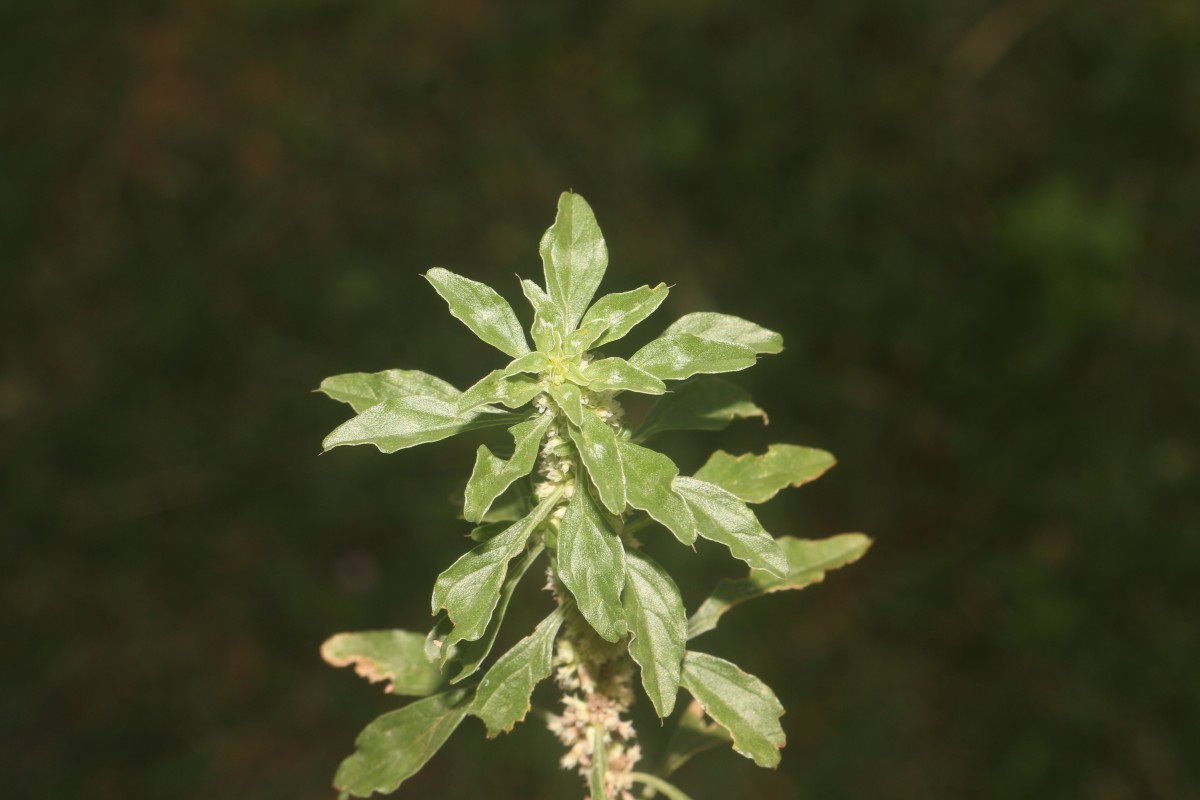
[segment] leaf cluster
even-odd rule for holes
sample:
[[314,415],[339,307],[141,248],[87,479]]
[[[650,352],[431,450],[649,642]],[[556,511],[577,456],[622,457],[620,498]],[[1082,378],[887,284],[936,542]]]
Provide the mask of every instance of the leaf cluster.
[[[660,718],[672,715],[681,686],[695,701],[679,718],[675,746],[646,785],[683,796],[663,780],[703,743],[726,742],[761,766],[775,766],[784,740],[781,705],[766,685],[722,658],[688,649],[688,640],[709,631],[734,606],[761,594],[804,587],[863,555],[870,541],[859,533],[818,541],[772,537],[749,506],[821,476],[835,461],[823,450],[775,444],[763,455],[716,452],[695,475],[683,475],[669,457],[647,445],[651,438],[668,430],[719,430],[735,419],[765,415],[743,390],[713,375],[744,369],[783,348],[781,335],[738,317],[708,312],[687,314],[627,358],[601,354],[659,308],[669,288],[650,285],[594,299],[608,264],[607,248],[591,209],[579,194],[563,193],[555,221],[539,242],[545,284],[520,281],[534,316],[528,340],[510,303],[486,285],[437,267],[424,276],[456,319],[510,359],[464,391],[423,372],[404,370],[339,375],[323,381],[319,390],[357,412],[325,438],[324,448],[369,444],[386,453],[485,428],[506,428],[513,446],[500,454],[481,444],[464,493],[463,517],[475,525],[472,548],[437,576],[430,605],[436,621],[428,636],[400,630],[342,634],[327,642],[322,653],[333,665],[353,665],[365,678],[387,681],[387,691],[424,698],[384,715],[366,728],[334,780],[346,797],[393,791],[427,761],[468,714],[482,719],[490,737],[509,731],[529,713],[533,688],[551,673],[555,641],[569,616],[581,618],[602,640],[625,646],[640,670],[642,687]],[[750,568],[746,579],[723,581],[689,618],[676,583],[641,547],[636,532],[658,525],[688,548],[700,537],[722,545]],[[556,608],[530,633],[483,671],[517,582],[544,556],[562,596]],[[624,425],[620,394],[633,392],[658,398],[636,430]]]

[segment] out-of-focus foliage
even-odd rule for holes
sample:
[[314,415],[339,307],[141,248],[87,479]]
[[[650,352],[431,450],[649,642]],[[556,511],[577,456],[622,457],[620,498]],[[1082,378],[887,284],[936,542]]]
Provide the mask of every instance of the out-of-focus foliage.
[[[514,272],[533,273],[528,244],[560,190],[576,188],[604,215],[613,285],[674,284],[663,318],[715,307],[782,332],[789,348],[747,375],[747,387],[772,421],[757,443],[715,432],[701,450],[670,431],[655,439],[689,475],[712,449],[761,452],[769,441],[804,441],[839,456],[821,488],[763,507],[768,530],[803,537],[861,528],[877,539],[873,556],[815,592],[759,600],[797,616],[781,636],[726,622],[704,642],[777,689],[789,754],[777,772],[729,769],[741,759],[725,750],[688,763],[678,777],[714,796],[1183,798],[1200,796],[1195,567],[1200,561],[1200,235],[1200,7],[1191,2],[737,3],[349,3],[330,0],[8,0],[0,11],[0,297],[5,317],[0,386],[5,455],[0,487],[5,655],[0,671],[0,771],[13,798],[328,798],[327,779],[361,720],[377,708],[378,692],[323,667],[314,650],[329,630],[390,628],[423,614],[426,579],[463,548],[469,524],[447,524],[448,495],[475,456],[469,442],[420,458],[317,457],[313,440],[341,419],[333,404],[299,394],[333,372],[423,369],[463,387],[493,364],[491,347],[464,342],[415,276],[437,262],[515,294]],[[415,797],[562,797],[575,791],[574,776],[545,768],[536,725],[489,742],[473,719],[405,790]],[[698,543],[713,571],[679,587],[690,605],[723,573],[710,543]]]

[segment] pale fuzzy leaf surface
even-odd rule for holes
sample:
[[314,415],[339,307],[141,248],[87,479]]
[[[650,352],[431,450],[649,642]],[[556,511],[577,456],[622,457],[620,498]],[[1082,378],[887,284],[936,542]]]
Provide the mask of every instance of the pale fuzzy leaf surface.
[[620,515],[625,509],[627,501],[626,480],[617,445],[617,438],[612,428],[588,410],[583,412],[580,427],[568,426],[569,434],[579,453],[587,472],[598,491],[603,504],[611,513]]
[[732,738],[726,729],[706,719],[703,707],[698,701],[693,700],[681,715],[658,767],[655,771],[664,778],[670,776],[694,756],[722,744],[731,742]]
[[776,767],[780,760],[780,749],[785,745],[786,737],[778,721],[785,711],[769,687],[756,677],[741,670],[732,663],[708,654],[688,651],[683,660],[682,683],[701,704],[709,715],[731,734],[735,751],[750,758],[760,767]]
[[514,360],[504,368],[503,373],[507,376],[515,375],[519,373],[539,374],[549,368],[550,360],[546,353],[539,350],[528,353]]
[[435,268],[428,271],[425,277],[448,305],[451,314],[465,324],[476,336],[512,357],[518,357],[530,351],[521,325],[510,305],[493,289],[485,284],[458,275],[442,268]]
[[584,375],[582,370],[574,359],[569,359],[562,362],[558,365],[564,379],[580,386],[585,386],[588,382]]
[[645,371],[620,358],[610,357],[590,363],[583,371],[583,376],[588,382],[588,388],[593,391],[630,391],[643,394],[660,395],[666,391],[666,386],[662,381]]
[[681,380],[699,373],[720,373],[738,371],[754,365],[757,359],[755,351],[751,347],[705,339],[689,333],[666,334],[649,343],[639,350],[629,359],[632,364],[663,380]]
[[323,444],[325,451],[339,446],[369,444],[374,445],[383,453],[390,453],[417,445],[441,440],[462,432],[478,429],[512,424],[514,417],[506,412],[459,412],[456,403],[430,397],[412,396],[387,400],[372,406],[339,426],[324,439]]
[[643,686],[659,717],[665,717],[673,711],[680,683],[681,662],[686,649],[687,623],[681,596],[675,583],[664,569],[641,551],[630,550],[625,553],[626,577],[622,598],[625,615],[632,636],[628,646],[630,654],[641,670]]
[[586,352],[602,336],[606,329],[606,325],[601,321],[594,321],[586,324],[581,323],[580,327],[566,336],[563,345],[564,354],[576,355]]
[[704,339],[749,347],[758,354],[777,354],[783,350],[783,340],[780,334],[738,317],[714,312],[698,312],[685,315],[670,325],[663,335],[687,333]]
[[769,445],[767,452],[761,455],[750,453],[735,457],[724,451],[716,451],[694,477],[722,487],[749,503],[761,503],[771,499],[782,489],[789,486],[798,487],[819,477],[837,462],[831,454],[819,449],[783,444]]
[[348,403],[357,414],[385,400],[414,396],[431,397],[448,402],[456,402],[461,392],[446,381],[421,371],[392,369],[374,373],[351,373],[329,377],[322,381],[319,390],[333,399]]
[[425,634],[396,629],[369,631],[337,634],[324,642],[321,648],[321,655],[326,662],[335,667],[353,666],[356,673],[372,683],[386,681],[384,692],[400,695],[423,697],[435,692],[444,682],[437,668],[428,662],[424,653]]
[[673,487],[673,481],[678,474],[677,466],[666,455],[619,437],[617,443],[627,481],[628,503],[635,508],[645,511],[651,518],[671,531],[684,545],[692,546],[696,537],[696,523],[691,511],[681,495]]
[[564,336],[561,332],[565,329],[564,312],[554,302],[541,286],[524,278],[521,282],[523,292],[534,312],[534,319],[531,328],[531,335],[538,350],[547,353],[557,350]]
[[738,579],[725,579],[719,582],[712,595],[705,600],[689,620],[688,637],[692,638],[715,628],[722,615],[743,602],[773,592],[801,589],[824,580],[826,572],[855,562],[870,548],[871,540],[861,533],[847,533],[821,540],[810,540],[782,537],[776,540],[786,555],[788,562],[787,574],[781,577],[762,570],[751,570],[749,577]]
[[500,597],[500,591],[506,575],[508,563],[524,549],[531,534],[542,523],[557,498],[552,496],[542,501],[536,509],[523,519],[514,523],[500,533],[464,554],[436,579],[432,599],[432,609],[434,613],[444,608],[454,624],[454,629],[446,638],[445,647],[462,640],[473,641],[483,636]]
[[562,332],[564,336],[575,328],[587,309],[604,275],[608,261],[607,247],[590,207],[580,195],[565,191],[560,197],[555,221],[543,237],[539,248],[545,272],[546,286],[550,297],[564,312]]
[[530,402],[540,391],[537,378],[520,372],[509,375],[502,368],[493,371],[462,393],[457,402],[457,408],[460,413],[466,413],[488,405],[498,403],[511,408],[517,408]]
[[493,738],[503,732],[510,732],[516,724],[524,719],[530,708],[530,697],[537,684],[551,673],[555,638],[564,618],[565,608],[560,606],[539,624],[530,635],[521,640],[497,660],[484,676],[478,687],[470,712],[485,722],[488,737]]
[[377,792],[384,794],[393,792],[406,780],[418,772],[439,749],[463,720],[469,708],[470,691],[454,690],[420,700],[379,717],[367,726],[356,740],[356,751],[342,762],[334,779],[335,788],[352,796],[366,798]]
[[547,389],[551,397],[567,417],[569,421],[575,425],[581,425],[584,412],[582,404],[582,396],[580,388],[572,383],[563,383],[559,384],[551,383]]
[[767,415],[752,402],[749,394],[743,389],[722,379],[713,377],[696,377],[674,386],[652,406],[636,434],[635,441],[643,441],[658,433],[674,430],[724,430],[734,418],[760,417],[767,424]]
[[786,574],[788,567],[787,557],[778,544],[762,526],[754,514],[743,501],[721,487],[694,478],[678,476],[673,483],[675,489],[686,501],[696,521],[698,534],[707,539],[725,545],[734,556],[748,563],[752,568],[765,570],[781,576]]
[[579,611],[598,634],[607,641],[616,642],[628,632],[620,597],[625,581],[625,555],[620,539],[611,529],[583,482],[578,482],[558,530],[557,557],[560,578],[574,597]]
[[480,522],[492,505],[515,481],[531,472],[534,467],[542,438],[553,419],[549,413],[536,416],[510,428],[514,443],[513,455],[507,460],[495,456],[487,446],[481,445],[477,452],[474,468],[466,486],[463,516],[470,522]]
[[603,332],[598,338],[584,347],[599,347],[622,338],[635,326],[653,313],[668,295],[668,287],[661,283],[654,287],[644,286],[627,292],[605,295],[589,308],[580,325],[581,330],[593,325],[601,328]]

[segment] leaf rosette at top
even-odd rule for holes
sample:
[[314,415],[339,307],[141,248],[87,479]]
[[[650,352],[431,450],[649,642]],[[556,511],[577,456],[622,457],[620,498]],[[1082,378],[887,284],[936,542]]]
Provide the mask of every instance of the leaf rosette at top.
[[[545,285],[522,279],[520,289],[534,312],[528,339],[510,303],[487,284],[435,267],[424,276],[458,321],[509,358],[464,391],[439,378],[413,369],[327,377],[318,390],[350,406],[356,414],[325,437],[324,449],[367,443],[387,453],[473,431],[508,429],[479,448],[464,494],[462,517],[474,524],[472,547],[436,578],[431,606],[438,619],[427,637],[405,631],[377,631],[334,636],[322,652],[332,665],[352,665],[365,678],[388,681],[388,691],[425,698],[372,722],[339,772],[336,784],[347,796],[392,790],[424,764],[469,712],[484,720],[490,737],[509,730],[527,714],[534,685],[551,674],[555,639],[585,623],[640,667],[643,688],[660,717],[671,713],[680,686],[687,688],[716,722],[711,728],[697,721],[705,743],[726,741],[764,767],[775,765],[783,739],[778,702],[764,684],[722,659],[686,651],[687,638],[711,629],[726,611],[751,597],[819,582],[827,570],[849,563],[864,553],[870,541],[853,534],[818,542],[770,536],[747,504],[765,502],[783,488],[814,480],[834,463],[828,452],[774,444],[763,455],[716,452],[694,476],[683,476],[669,457],[646,446],[648,439],[667,430],[721,430],[736,419],[767,416],[744,391],[714,374],[739,371],[784,348],[780,334],[733,315],[709,312],[688,313],[626,358],[596,351],[618,342],[662,305],[669,292],[664,283],[596,297],[608,265],[608,248],[589,205],[578,194],[562,194],[554,222],[538,243]],[[656,523],[690,548],[698,537],[720,543],[752,568],[748,578],[722,582],[689,621],[674,579],[642,550],[632,532]],[[471,682],[488,659],[515,587],[536,560],[548,556],[559,603],[557,610]],[[633,393],[656,397],[636,431],[626,429],[617,395]],[[604,793],[606,766],[596,758],[589,775],[593,793]]]

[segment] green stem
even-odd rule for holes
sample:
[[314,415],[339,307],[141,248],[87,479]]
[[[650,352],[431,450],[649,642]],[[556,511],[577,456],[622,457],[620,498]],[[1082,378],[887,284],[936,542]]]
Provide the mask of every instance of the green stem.
[[608,756],[604,741],[605,731],[602,726],[593,724],[590,731],[592,742],[592,766],[590,780],[590,792],[593,800],[606,800],[608,796],[605,777],[608,764]]
[[653,524],[654,520],[647,515],[625,524],[621,531],[622,534],[631,534],[641,530]]
[[[672,784],[656,776],[647,773],[637,772],[632,772],[628,774],[634,782],[641,783],[654,790],[661,793],[671,800],[692,800],[686,794]],[[652,798],[653,793],[649,794]]]

